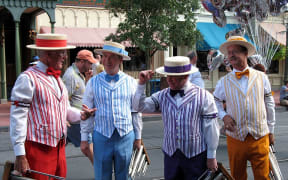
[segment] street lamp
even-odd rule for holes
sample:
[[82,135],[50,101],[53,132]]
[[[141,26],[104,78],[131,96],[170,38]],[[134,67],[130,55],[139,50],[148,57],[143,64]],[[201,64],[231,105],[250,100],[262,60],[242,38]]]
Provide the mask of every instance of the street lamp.
[[283,18],[286,29],[286,44],[285,59],[285,66],[284,77],[284,81],[287,81],[288,79],[288,3],[282,7],[280,11],[281,11],[282,14],[283,12]]

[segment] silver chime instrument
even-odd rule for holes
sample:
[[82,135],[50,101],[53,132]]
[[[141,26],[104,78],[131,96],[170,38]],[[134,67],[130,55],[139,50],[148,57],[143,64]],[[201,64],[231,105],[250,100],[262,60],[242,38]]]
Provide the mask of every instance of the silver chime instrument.
[[[14,163],[7,161],[5,164],[4,168],[4,172],[2,178],[2,180],[34,180],[34,179],[26,177],[21,176],[21,174],[17,171],[13,170],[14,168]],[[29,170],[26,171],[29,173],[34,173],[43,175],[48,177],[49,180],[53,178],[53,179],[64,180],[66,179],[63,177],[53,175],[37,171],[29,169]]]
[[207,170],[197,179],[200,180],[234,180],[234,179],[224,167],[222,164],[223,163],[218,162],[218,167],[217,171],[213,172],[209,170]]
[[269,149],[269,153],[270,169],[269,176],[271,180],[284,180],[283,176],[282,175],[280,168],[275,155],[275,150],[273,145],[270,145]]
[[131,159],[129,167],[129,175],[133,180],[135,177],[136,176],[144,176],[148,167],[149,164],[150,166],[150,160],[148,156],[147,152],[143,144],[143,142],[140,148],[140,149],[135,148],[132,153]]

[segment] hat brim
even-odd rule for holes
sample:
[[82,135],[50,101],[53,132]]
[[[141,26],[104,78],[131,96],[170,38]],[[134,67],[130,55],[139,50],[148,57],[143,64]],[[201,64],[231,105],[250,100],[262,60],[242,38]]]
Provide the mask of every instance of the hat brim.
[[227,56],[228,54],[227,50],[228,46],[234,45],[238,45],[246,47],[248,51],[248,57],[254,54],[255,54],[256,50],[254,46],[250,43],[248,42],[233,40],[235,41],[229,41],[222,44],[219,49],[221,53]]
[[102,53],[104,52],[108,52],[111,53],[116,54],[123,57],[123,60],[128,61],[132,59],[128,56],[124,55],[120,53],[115,52],[110,50],[100,49],[96,49],[98,50],[94,50],[94,52],[99,53],[103,55]]
[[194,73],[198,71],[198,68],[196,68],[192,66],[191,65],[191,70],[186,72],[180,73],[169,73],[164,71],[164,66],[160,67],[155,70],[156,72],[156,73],[169,76],[177,76],[188,75]]
[[69,45],[65,47],[41,47],[37,46],[34,44],[30,45],[26,45],[26,47],[32,49],[47,50],[58,50],[73,49],[77,47],[75,46],[73,46]]

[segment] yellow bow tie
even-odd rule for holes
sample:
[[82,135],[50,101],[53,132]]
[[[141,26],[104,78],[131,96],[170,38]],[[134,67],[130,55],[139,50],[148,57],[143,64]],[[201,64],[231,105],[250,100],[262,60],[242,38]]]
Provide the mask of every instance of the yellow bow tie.
[[249,71],[247,68],[245,71],[241,72],[235,72],[236,77],[239,79],[244,75],[248,77],[249,75]]

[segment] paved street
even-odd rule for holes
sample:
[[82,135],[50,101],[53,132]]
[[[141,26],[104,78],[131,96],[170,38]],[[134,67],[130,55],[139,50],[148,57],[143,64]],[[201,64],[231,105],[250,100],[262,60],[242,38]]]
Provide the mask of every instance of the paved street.
[[[138,177],[137,180],[155,180],[160,179],[163,175],[163,157],[161,149],[162,139],[162,131],[163,127],[161,119],[159,116],[153,116],[151,117],[145,117],[144,122],[143,139],[151,160],[151,165],[148,169],[146,175],[143,177]],[[276,155],[280,165],[280,167],[285,178],[288,179],[288,147],[287,149],[288,141],[288,118],[287,120],[288,114],[285,110],[280,108],[276,111],[277,125],[275,130],[276,134],[276,142],[275,147],[277,151]],[[83,156],[79,149],[74,147],[70,143],[66,149],[67,157],[68,173],[67,180],[84,180],[93,179],[93,168],[88,159]],[[13,152],[10,141],[9,132],[7,132],[7,128],[2,128],[0,131],[0,173],[2,176],[3,170],[3,166],[6,160],[14,161],[14,157]],[[217,153],[217,160],[223,163],[225,167],[229,168],[226,147],[226,137],[221,136],[219,145]],[[249,180],[253,178],[250,167],[248,170]]]

